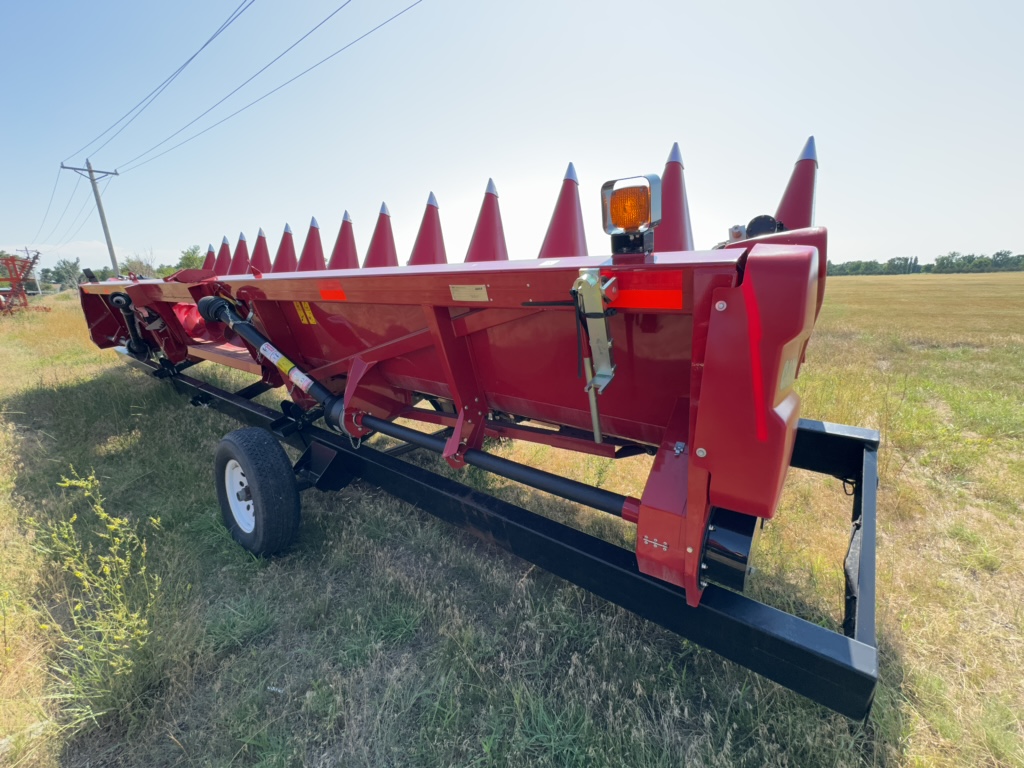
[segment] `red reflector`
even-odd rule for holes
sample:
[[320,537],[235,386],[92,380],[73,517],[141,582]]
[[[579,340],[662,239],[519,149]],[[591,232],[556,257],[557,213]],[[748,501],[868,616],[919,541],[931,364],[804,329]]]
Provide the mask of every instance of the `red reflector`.
[[610,307],[619,308],[683,310],[683,273],[679,271],[629,271],[617,272],[610,270],[602,270],[601,277],[605,280],[616,277],[618,286],[618,296],[609,303]]
[[320,294],[322,299],[326,301],[346,301],[347,299],[345,292],[342,287],[340,281],[333,280],[331,281],[325,281],[320,283]]

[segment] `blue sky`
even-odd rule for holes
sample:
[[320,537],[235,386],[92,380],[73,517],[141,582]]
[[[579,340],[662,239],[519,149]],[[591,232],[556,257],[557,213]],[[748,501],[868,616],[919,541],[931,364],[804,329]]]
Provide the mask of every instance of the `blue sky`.
[[[835,261],[916,256],[925,262],[944,252],[1024,251],[1024,67],[1018,50],[1024,10],[1020,3],[604,2],[424,0],[409,12],[281,91],[190,143],[110,181],[103,198],[119,258],[138,254],[172,264],[182,248],[266,229],[273,252],[286,221],[301,239],[315,214],[329,250],[346,208],[353,216],[359,253],[363,256],[382,200],[389,204],[401,260],[408,257],[429,191],[437,194],[450,261],[462,261],[489,176],[497,185],[511,258],[533,258],[539,249],[567,162],[578,169],[590,252],[608,252],[600,226],[599,187],[606,179],[661,171],[673,141],[681,143],[697,248],[707,248],[725,237],[728,226],[773,211],[805,139],[815,134],[820,162],[816,223],[830,228],[830,258]],[[108,146],[70,155],[125,113],[190,56],[230,14],[240,0],[7,2],[0,5],[7,46],[2,72],[0,248],[38,247],[45,267],[60,258],[81,258],[83,266],[102,266],[108,259],[86,181],[62,172],[48,217],[43,220],[60,161],[119,169],[220,99],[335,9],[343,0],[256,1]],[[272,89],[408,5],[413,0],[354,0],[304,42],[176,140],[187,137]]]

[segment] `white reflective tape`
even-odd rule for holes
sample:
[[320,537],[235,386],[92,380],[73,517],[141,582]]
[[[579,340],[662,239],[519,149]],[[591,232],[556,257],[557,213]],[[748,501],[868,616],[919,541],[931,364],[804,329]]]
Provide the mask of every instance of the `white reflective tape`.
[[291,381],[304,392],[308,392],[315,382],[311,378],[296,367],[293,367],[289,373],[288,376]]

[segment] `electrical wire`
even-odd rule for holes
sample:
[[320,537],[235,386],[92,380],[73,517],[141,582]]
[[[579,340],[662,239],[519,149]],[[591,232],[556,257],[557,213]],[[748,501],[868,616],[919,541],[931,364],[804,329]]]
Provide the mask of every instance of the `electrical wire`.
[[140,167],[178,148],[236,116],[320,66],[399,17],[424,1],[416,0],[413,3],[353,40],[320,61],[231,114],[181,142],[148,159],[120,171],[121,176]]
[[38,237],[42,230],[50,211],[57,187],[58,186],[61,174],[60,173],[61,169],[58,168],[57,174],[45,213],[37,231],[32,239],[32,243],[36,243]]
[[[55,249],[55,253],[59,251],[73,241],[84,226],[91,218],[92,213],[96,211],[95,199],[93,202],[93,206],[86,215],[74,232]],[[75,217],[71,226],[74,226],[74,221],[76,221],[81,214],[89,200],[87,200]],[[105,193],[107,187],[113,178],[113,176],[109,176],[100,194]],[[64,232],[66,236],[70,228]]]
[[155,145],[140,154],[125,162],[118,165],[117,167],[129,165],[152,152],[183,132],[244,87],[297,46],[349,4],[353,0],[346,0],[330,14],[246,80],[223,97],[202,113]]
[[[91,197],[87,197],[67,228],[58,240],[61,242],[58,249],[63,247],[75,236],[67,237],[76,224],[91,201],[95,208],[95,200]],[[74,232],[76,235],[78,230]],[[88,218],[88,213],[85,217]]]
[[119,124],[131,116],[125,124],[95,151],[100,151],[135,120],[181,73],[192,61],[243,13],[253,4],[256,0],[243,0],[206,42],[167,78],[124,115],[91,141],[75,152],[65,158],[64,163],[78,155],[95,143]]
[[76,193],[82,178],[81,175],[78,175],[71,194],[59,218],[50,231],[44,239],[44,242],[49,240],[59,227]]

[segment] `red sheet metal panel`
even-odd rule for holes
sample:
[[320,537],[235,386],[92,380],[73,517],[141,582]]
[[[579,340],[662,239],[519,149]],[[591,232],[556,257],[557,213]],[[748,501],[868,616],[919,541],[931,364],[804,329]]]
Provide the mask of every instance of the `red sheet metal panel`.
[[702,394],[693,442],[695,464],[708,470],[711,476],[710,501],[715,505],[763,517],[773,517],[789,461],[799,414],[799,398],[793,390],[800,355],[813,327],[817,284],[817,254],[813,248],[756,245],[747,259],[741,286],[716,290],[713,297],[716,308],[710,324]]
[[[358,435],[362,413],[385,419],[414,415],[409,409],[420,395],[453,403],[447,423],[456,428],[444,454],[457,467],[466,448],[479,447],[490,425],[523,418],[574,430],[583,437],[558,437],[563,448],[584,442],[592,427],[590,402],[580,370],[580,355],[588,346],[572,291],[581,270],[599,270],[603,283],[608,283],[607,329],[615,364],[613,379],[597,398],[599,427],[605,436],[658,448],[642,501],[630,515],[638,524],[637,555],[641,570],[686,588],[689,601],[699,601],[703,541],[712,504],[765,518],[773,514],[791,453],[799,405],[791,387],[817,308],[819,251],[813,245],[755,245],[752,249],[654,254],[649,261],[627,264],[586,257],[360,269],[222,277],[199,270],[161,281],[119,281],[83,286],[82,301],[95,341],[105,347],[124,337],[123,317],[109,306],[108,294],[122,290],[132,298],[138,318],[163,318],[165,327],[145,325],[147,337],[174,363],[207,349],[218,362],[253,371],[275,385],[283,381],[273,366],[218,322],[201,328],[190,308],[203,296],[218,295],[230,300],[281,352],[343,402],[346,428]],[[289,395],[302,406],[313,405],[305,391],[292,387]],[[543,432],[525,435],[545,443]]]

